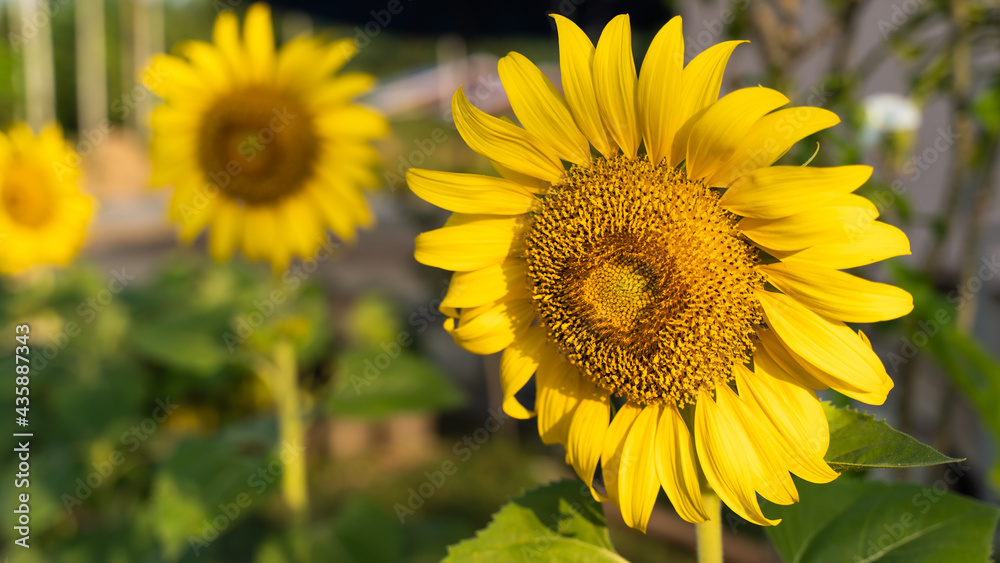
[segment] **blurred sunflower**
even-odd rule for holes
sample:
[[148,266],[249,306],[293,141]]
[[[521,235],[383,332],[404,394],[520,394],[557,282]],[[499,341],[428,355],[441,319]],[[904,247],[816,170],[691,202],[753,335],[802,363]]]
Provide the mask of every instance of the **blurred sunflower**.
[[59,125],[48,125],[37,137],[25,123],[14,125],[6,135],[0,133],[0,242],[0,273],[17,273],[35,265],[65,265],[71,261],[82,245],[94,206],[93,199],[80,191],[79,158],[63,138]]
[[[681,18],[674,18],[654,37],[637,78],[627,14],[610,21],[595,46],[570,20],[556,15],[564,97],[530,61],[514,52],[499,61],[499,75],[522,128],[474,108],[459,89],[452,102],[457,128],[472,149],[489,159],[503,178],[420,170],[408,173],[409,187],[427,201],[454,212],[444,227],[418,236],[415,257],[424,264],[455,271],[441,310],[450,317],[444,326],[464,348],[483,355],[503,351],[501,367],[505,411],[521,419],[536,415],[542,441],[566,445],[566,457],[597,499],[617,503],[627,524],[643,531],[661,486],[680,515],[692,523],[711,518],[703,503],[702,481],[741,517],[761,525],[777,524],[763,515],[756,494],[781,505],[798,500],[790,472],[811,482],[829,482],[838,476],[823,460],[829,441],[829,426],[814,390],[831,388],[866,403],[881,404],[893,384],[865,336],[843,322],[872,322],[899,317],[913,308],[908,292],[837,271],[909,252],[909,242],[901,231],[878,221],[876,207],[854,192],[872,172],[866,166],[818,167],[770,166],[798,140],[840,121],[832,112],[808,106],[775,111],[790,100],[768,87],[745,88],[718,98],[724,68],[739,40],[714,45],[684,66]],[[533,379],[537,393],[533,409],[526,408],[515,395]],[[599,466],[604,490],[593,487]]]
[[388,124],[380,114],[351,101],[372,87],[375,79],[367,73],[337,73],[358,51],[351,39],[328,43],[313,37],[295,37],[276,52],[269,7],[259,2],[248,9],[241,41],[237,16],[226,10],[216,18],[212,43],[190,41],[178,45],[179,56],[161,55],[154,58],[146,72],[145,83],[166,101],[153,111],[153,184],[175,186],[170,209],[171,218],[179,223],[182,240],[191,241],[206,227],[210,228],[209,251],[218,261],[228,258],[238,246],[249,259],[268,259],[275,269],[283,269],[293,255],[310,256],[319,249],[328,227],[345,242],[355,239],[355,228],[371,226],[373,218],[360,190],[379,185],[370,167],[378,158],[369,141],[386,133]]

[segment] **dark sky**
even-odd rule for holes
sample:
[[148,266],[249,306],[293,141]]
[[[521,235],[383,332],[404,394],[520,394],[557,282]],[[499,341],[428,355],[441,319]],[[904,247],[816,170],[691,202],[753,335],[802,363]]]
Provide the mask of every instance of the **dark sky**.
[[[304,11],[320,18],[361,26],[374,22],[384,28],[390,27],[395,33],[440,35],[446,33],[456,33],[465,36],[524,34],[551,34],[553,28],[548,13],[559,13],[572,19],[589,32],[599,31],[614,15],[629,12],[633,29],[659,29],[672,15],[663,2],[635,0],[622,1],[604,0],[495,0],[485,1],[441,0],[389,0],[357,1],[279,0],[271,3],[277,6]],[[397,13],[389,13],[392,7]]]

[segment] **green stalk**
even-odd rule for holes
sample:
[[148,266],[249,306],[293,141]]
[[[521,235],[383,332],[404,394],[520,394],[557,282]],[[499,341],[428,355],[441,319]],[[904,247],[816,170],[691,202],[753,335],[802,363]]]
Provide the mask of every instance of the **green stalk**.
[[306,467],[305,440],[300,396],[297,381],[298,372],[294,346],[286,340],[282,340],[275,344],[274,353],[275,371],[273,385],[278,414],[279,438],[279,454],[284,465],[281,483],[282,494],[296,525],[308,523],[308,501]]

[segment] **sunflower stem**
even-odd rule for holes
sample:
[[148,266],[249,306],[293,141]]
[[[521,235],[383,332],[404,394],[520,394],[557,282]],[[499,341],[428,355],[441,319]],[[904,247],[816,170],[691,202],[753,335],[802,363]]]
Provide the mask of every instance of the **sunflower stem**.
[[275,344],[273,353],[276,370],[273,385],[278,414],[279,438],[279,454],[284,466],[282,473],[281,488],[283,497],[291,513],[294,525],[307,524],[308,500],[305,457],[304,430],[302,421],[301,402],[297,381],[298,370],[294,346],[286,340],[281,340]]
[[697,552],[697,563],[723,563],[723,557],[721,503],[719,497],[713,492],[705,492],[703,496],[703,505],[710,519],[700,523],[696,524]]

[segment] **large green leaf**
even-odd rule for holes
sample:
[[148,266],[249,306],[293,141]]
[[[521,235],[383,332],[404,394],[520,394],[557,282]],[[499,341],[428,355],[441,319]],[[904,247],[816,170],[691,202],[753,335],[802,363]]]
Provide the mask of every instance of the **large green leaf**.
[[989,561],[993,535],[1000,513],[999,509],[946,491],[948,484],[958,479],[961,467],[949,468],[941,480],[930,487],[900,483],[892,484],[860,481],[843,477],[829,484],[819,485],[799,481],[800,502],[789,506],[771,505],[768,513],[783,519],[779,525],[766,530],[786,563],[863,562],[937,563],[944,561],[966,562]]
[[328,406],[336,415],[364,418],[376,418],[404,412],[444,410],[461,404],[463,396],[460,390],[431,365],[420,357],[402,352],[398,343],[391,346],[350,350],[343,354],[338,365],[337,384]]
[[906,434],[893,429],[883,420],[877,420],[871,415],[848,408],[840,408],[824,402],[824,407],[830,427],[830,443],[825,458],[832,468],[839,471],[880,467],[885,468],[914,467],[934,465],[955,462],[960,460],[946,456]]
[[553,561],[568,563],[619,562],[627,561],[616,553],[610,541],[603,514],[599,505],[592,498],[587,488],[578,481],[563,480],[528,492],[505,505],[493,518],[490,524],[474,537],[449,547],[449,554],[443,563],[457,563],[466,561],[506,563]]

